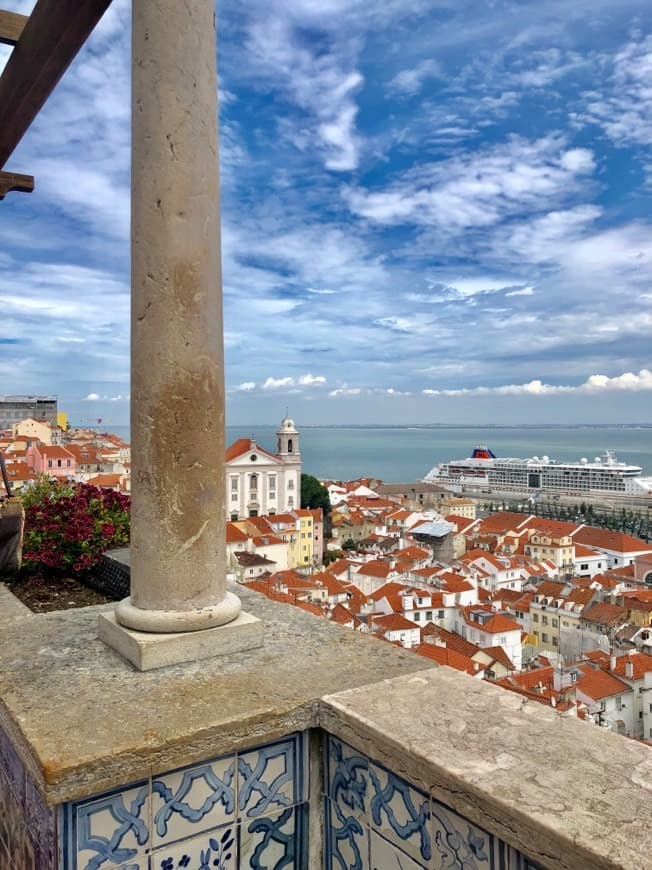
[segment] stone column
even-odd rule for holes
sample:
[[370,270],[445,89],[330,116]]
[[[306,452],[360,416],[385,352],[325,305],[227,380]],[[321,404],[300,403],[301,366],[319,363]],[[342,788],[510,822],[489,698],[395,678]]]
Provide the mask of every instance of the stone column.
[[218,164],[215,0],[136,0],[133,5],[132,82],[132,224],[131,415],[132,455],[131,597],[118,604],[114,615],[120,625],[143,633],[193,632],[233,622],[241,611],[239,597],[226,591],[224,424],[224,382]]

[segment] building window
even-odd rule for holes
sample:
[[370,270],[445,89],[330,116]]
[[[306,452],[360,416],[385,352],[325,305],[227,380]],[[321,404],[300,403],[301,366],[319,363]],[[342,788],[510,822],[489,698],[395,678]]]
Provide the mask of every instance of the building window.
[[539,617],[537,613],[533,613],[533,622],[539,622]]
[[71,466],[71,461],[69,458],[66,463],[68,468],[69,467]]
[[548,641],[548,637],[547,633],[542,633],[541,638],[543,643],[547,643]]
[[287,486],[288,490],[294,490],[294,480],[292,479],[290,479]]
[[288,499],[288,507],[291,508],[292,508],[294,504],[294,500],[292,496],[291,495]]
[[553,617],[551,621],[552,623],[552,627],[554,628],[558,627],[558,619]]
[[558,640],[557,636],[553,636],[552,638],[552,642],[554,646],[558,646]]
[[548,623],[548,618],[546,615],[542,615],[542,617],[541,621],[543,625],[547,625]]
[[589,569],[589,567],[588,563],[582,563],[584,564],[580,564],[580,570],[585,571]]
[[440,619],[444,619],[445,615],[445,611],[443,610],[439,610],[438,613],[438,618]]
[[231,513],[231,521],[237,521],[238,519],[238,514],[237,512],[235,513]]
[[233,492],[237,492],[238,490],[238,478],[236,477],[232,477],[231,480],[231,491]]
[[414,620],[415,622],[419,622],[420,620],[420,614],[419,612],[415,612],[414,615]]
[[292,439],[288,439],[288,446],[287,451],[288,453],[292,453],[293,451],[293,441]]
[[258,477],[255,473],[250,476],[250,489],[253,493],[253,491],[257,491]]
[[426,620],[432,620],[433,616],[433,615],[432,611],[427,611],[425,616]]
[[276,476],[269,476],[269,493],[270,497],[276,497]]
[[48,460],[48,468],[52,468],[53,467],[53,463],[52,460]]

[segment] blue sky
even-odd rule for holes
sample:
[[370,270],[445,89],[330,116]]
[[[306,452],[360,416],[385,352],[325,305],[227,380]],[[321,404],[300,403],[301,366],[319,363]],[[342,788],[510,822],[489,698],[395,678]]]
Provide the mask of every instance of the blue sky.
[[[250,0],[218,2],[225,330],[229,424],[276,422],[288,406],[299,423],[574,422],[652,421],[652,155],[652,7],[647,0],[430,0]],[[38,189],[31,195],[11,194],[0,206],[0,392],[56,392],[75,420],[128,421],[129,2],[116,0],[6,168],[35,174]],[[28,12],[33,3],[15,0],[4,7]]]

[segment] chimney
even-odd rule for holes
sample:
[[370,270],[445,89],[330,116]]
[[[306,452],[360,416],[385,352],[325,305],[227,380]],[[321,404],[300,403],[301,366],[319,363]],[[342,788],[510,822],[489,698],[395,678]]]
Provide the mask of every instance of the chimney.
[[610,657],[610,670],[613,671],[615,670],[617,662],[617,658],[613,651]]
[[634,670],[633,663],[629,657],[625,664],[625,674],[626,678],[633,679],[633,674]]

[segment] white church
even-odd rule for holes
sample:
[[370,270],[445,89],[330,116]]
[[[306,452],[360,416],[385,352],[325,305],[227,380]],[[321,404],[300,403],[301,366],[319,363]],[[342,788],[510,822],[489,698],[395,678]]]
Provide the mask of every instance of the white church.
[[300,508],[301,462],[298,433],[293,420],[286,416],[282,421],[277,432],[277,451],[274,455],[257,444],[254,439],[240,438],[226,449],[226,519],[234,520],[269,514],[278,514]]

